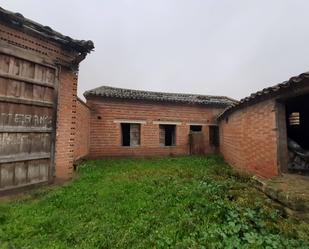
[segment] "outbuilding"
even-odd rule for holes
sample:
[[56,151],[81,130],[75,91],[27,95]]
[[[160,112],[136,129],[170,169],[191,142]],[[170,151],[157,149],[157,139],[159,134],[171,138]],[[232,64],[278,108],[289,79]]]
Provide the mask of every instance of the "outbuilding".
[[309,167],[309,73],[303,73],[282,83],[255,93],[228,108],[219,116],[220,138],[220,150],[226,161],[235,167],[263,177],[270,178],[287,172],[291,173],[296,172],[309,173]]
[[52,182],[56,178],[62,180],[70,179],[72,173],[76,132],[76,116],[78,68],[79,64],[94,47],[93,42],[76,40],[61,34],[48,27],[37,23],[24,17],[18,13],[14,13],[0,8],[0,139],[0,194],[14,190]]
[[84,93],[87,103],[91,111],[90,120],[90,139],[89,158],[95,158],[121,156],[153,156],[172,155],[205,154],[216,153],[219,144],[218,129],[216,119],[217,115],[236,101],[228,97],[188,94],[155,92],[118,88],[106,86],[102,86],[95,89],[90,90]]

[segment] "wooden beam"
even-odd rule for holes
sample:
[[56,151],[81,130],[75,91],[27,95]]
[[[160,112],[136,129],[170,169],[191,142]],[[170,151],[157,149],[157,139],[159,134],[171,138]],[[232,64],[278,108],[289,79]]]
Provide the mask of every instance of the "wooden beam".
[[0,156],[0,163],[9,163],[21,161],[39,160],[40,159],[49,159],[50,157],[50,153],[39,153],[27,154],[23,153],[25,154],[10,155],[6,156]]
[[11,45],[6,42],[0,41],[0,52],[4,54],[16,57],[22,59],[32,62],[55,69],[55,60],[51,60],[48,56],[42,57],[39,53],[29,52],[29,50],[23,49],[13,45]]
[[3,196],[15,193],[18,193],[27,190],[34,189],[40,186],[45,185],[49,182],[46,180],[38,180],[38,181],[26,183],[24,184],[15,185],[6,187],[7,186],[2,186],[0,189],[0,197]]
[[50,102],[34,100],[30,100],[21,98],[17,98],[6,96],[5,97],[1,96],[0,97],[0,103],[1,101],[4,102],[20,104],[31,105],[45,107],[53,107],[54,103]]
[[282,173],[287,173],[288,171],[288,160],[289,162],[288,153],[287,137],[286,116],[286,108],[284,103],[282,102],[277,102],[276,105],[276,119],[277,147],[277,158],[278,162],[277,163],[279,172]]
[[52,128],[38,127],[24,127],[4,126],[5,127],[0,127],[0,132],[11,133],[49,133],[53,132]]
[[12,80],[20,81],[30,83],[36,85],[52,88],[55,88],[54,84],[47,83],[43,83],[43,82],[32,79],[27,78],[10,74],[6,73],[0,72],[0,77]]

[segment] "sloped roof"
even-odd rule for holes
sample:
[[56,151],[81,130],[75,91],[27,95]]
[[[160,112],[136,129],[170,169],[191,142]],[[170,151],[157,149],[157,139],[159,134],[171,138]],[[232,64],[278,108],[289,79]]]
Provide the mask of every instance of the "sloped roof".
[[293,89],[294,89],[305,84],[309,87],[309,82],[303,82],[307,79],[309,79],[309,72],[306,72],[294,77],[293,77],[288,80],[273,86],[266,88],[265,88],[260,91],[253,93],[249,96],[240,100],[240,101],[234,103],[228,107],[218,116],[218,120],[219,120],[225,117],[236,110],[246,106],[252,103],[255,103],[263,100],[266,98],[270,98],[279,96],[284,93],[289,92]]
[[47,26],[44,26],[36,22],[26,18],[20,13],[14,13],[10,11],[4,9],[0,7],[0,20],[5,22],[17,28],[22,29],[27,32],[36,34],[43,37],[70,48],[78,52],[83,53],[88,53],[94,49],[94,45],[92,41],[78,40],[72,39],[71,37],[62,35],[61,33],[55,31],[51,28]]
[[102,86],[85,92],[84,95],[87,98],[91,96],[99,96],[107,98],[127,99],[146,100],[154,101],[159,102],[174,102],[192,104],[213,105],[217,105],[225,107],[237,102],[236,100],[227,97],[221,96],[200,95],[196,94],[171,93],[162,92],[146,91],[129,89],[119,88],[107,86]]

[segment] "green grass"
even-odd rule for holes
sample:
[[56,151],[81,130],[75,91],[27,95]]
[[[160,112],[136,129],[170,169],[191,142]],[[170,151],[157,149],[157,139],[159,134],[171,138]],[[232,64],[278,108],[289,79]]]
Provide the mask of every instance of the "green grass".
[[97,161],[88,161],[79,167],[76,179],[66,186],[48,188],[31,193],[18,200],[2,202],[0,206],[0,248],[132,248],[290,248],[309,248],[309,228],[307,224],[283,217],[282,212],[262,194],[253,188],[249,178],[236,173],[218,157],[191,157],[148,159],[124,159]]

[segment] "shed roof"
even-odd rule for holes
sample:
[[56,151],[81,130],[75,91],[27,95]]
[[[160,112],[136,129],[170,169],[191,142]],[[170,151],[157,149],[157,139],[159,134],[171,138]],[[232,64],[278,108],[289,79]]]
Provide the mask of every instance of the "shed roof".
[[219,120],[225,117],[233,112],[246,106],[255,103],[262,101],[269,98],[281,96],[284,93],[286,93],[290,92],[298,87],[302,87],[304,84],[309,87],[309,82],[308,82],[304,80],[309,79],[309,72],[305,72],[297,76],[292,77],[288,80],[270,87],[262,89],[262,90],[251,94],[251,95],[247,97],[242,99],[238,102],[233,103],[233,104],[228,107],[218,116],[218,120]]
[[197,94],[170,93],[162,92],[146,91],[129,89],[119,88],[107,86],[102,86],[85,92],[84,95],[87,98],[91,96],[99,96],[109,98],[124,99],[147,100],[159,102],[166,102],[183,103],[190,104],[213,105],[226,107],[238,101],[224,96],[199,95]]
[[0,20],[10,24],[15,27],[20,29],[20,28],[29,33],[35,34],[53,41],[66,47],[68,47],[78,52],[83,53],[88,53],[94,49],[94,45],[92,41],[78,40],[72,39],[71,37],[62,35],[61,33],[55,31],[51,28],[47,26],[44,26],[36,22],[26,18],[21,14],[12,12],[4,9],[0,7]]

